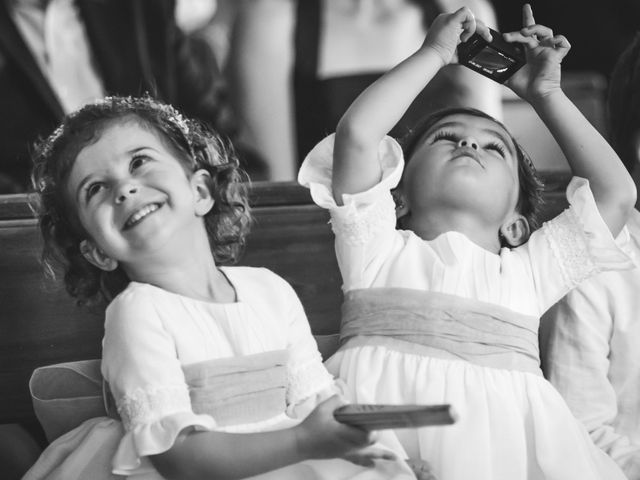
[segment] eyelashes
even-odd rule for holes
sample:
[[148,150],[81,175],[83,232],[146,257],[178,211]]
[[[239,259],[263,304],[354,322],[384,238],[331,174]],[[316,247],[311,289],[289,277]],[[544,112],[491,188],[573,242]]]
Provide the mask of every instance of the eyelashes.
[[500,155],[500,156],[505,157],[506,151],[503,145],[500,144],[496,142],[491,142],[484,147],[485,149],[489,149],[497,151]]
[[455,134],[451,132],[445,131],[440,131],[435,134],[435,135],[432,142],[433,143],[439,140],[444,140],[457,141],[457,138]]
[[132,172],[146,163],[150,160],[150,156],[143,154],[135,154],[132,158],[130,164],[130,171]]
[[90,184],[86,189],[85,192],[85,197],[86,201],[90,200],[95,194],[99,192],[103,185],[99,182],[98,182]]
[[[440,131],[435,134],[431,143],[434,143],[441,140],[445,140],[455,142],[459,141],[459,136],[452,132],[448,131]],[[483,145],[483,149],[488,150],[493,150],[497,152],[503,159],[506,155],[506,148],[499,142],[492,141]]]

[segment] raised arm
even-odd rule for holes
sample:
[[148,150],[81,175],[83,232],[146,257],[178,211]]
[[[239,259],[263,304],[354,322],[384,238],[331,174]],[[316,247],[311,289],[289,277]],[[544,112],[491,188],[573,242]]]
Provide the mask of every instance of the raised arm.
[[505,34],[505,40],[524,44],[527,52],[527,64],[512,77],[506,84],[516,93],[531,104],[559,144],[569,164],[574,175],[586,178],[589,182],[600,214],[614,236],[620,232],[635,204],[636,190],[632,179],[617,155],[606,141],[566,96],[560,87],[560,63],[571,47],[564,35],[554,35],[551,29],[542,25],[535,24],[531,8],[528,4],[523,7],[523,27],[520,31]]
[[416,52],[388,72],[366,89],[354,102],[340,120],[336,130],[333,171],[333,194],[337,203],[342,205],[342,195],[346,193],[357,193],[367,189],[379,182],[381,171],[379,164],[374,161],[380,141],[400,119],[416,97],[440,69],[451,62],[458,44],[471,36],[476,30],[488,39],[491,38],[486,25],[476,21],[472,12],[464,6],[452,14],[440,14],[430,28],[423,44]]

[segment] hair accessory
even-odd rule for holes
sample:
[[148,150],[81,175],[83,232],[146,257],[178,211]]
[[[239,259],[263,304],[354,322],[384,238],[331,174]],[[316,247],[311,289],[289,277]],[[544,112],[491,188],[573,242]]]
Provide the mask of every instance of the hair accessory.
[[177,126],[186,137],[189,134],[190,130],[188,121],[183,117],[179,111],[172,106],[167,104],[161,103],[148,96],[144,96],[139,98],[130,96],[124,97],[108,96],[93,102],[97,105],[108,104],[117,104],[130,106],[133,112],[142,105],[149,105],[149,102],[152,102],[154,108],[162,112],[165,117],[172,123]]
[[53,146],[62,135],[64,131],[64,123],[62,123],[48,136],[43,146],[43,153],[47,156],[49,156],[53,147]]
[[[138,98],[130,96],[125,97],[111,96],[107,96],[89,103],[69,115],[72,117],[77,115],[88,105],[99,106],[113,107],[117,109],[127,109],[133,113],[140,108],[149,108],[150,106],[160,112],[165,119],[167,121],[176,127],[183,135],[190,145],[189,136],[190,130],[189,123],[180,112],[170,105],[159,102],[149,96],[146,96]],[[47,156],[55,144],[65,131],[65,126],[67,122],[63,122],[48,137],[44,146]]]
[[159,109],[166,115],[168,119],[180,129],[187,139],[190,131],[188,121],[173,107],[169,105],[165,104],[160,104]]

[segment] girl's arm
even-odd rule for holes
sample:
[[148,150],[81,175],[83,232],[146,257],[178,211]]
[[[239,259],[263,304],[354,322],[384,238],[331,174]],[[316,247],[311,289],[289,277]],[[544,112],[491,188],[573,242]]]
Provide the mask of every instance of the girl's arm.
[[569,163],[573,174],[588,179],[600,214],[614,236],[620,232],[635,204],[636,190],[632,179],[617,155],[612,148],[566,96],[560,86],[560,63],[571,47],[565,37],[555,34],[547,27],[535,24],[530,5],[526,4],[523,10],[524,27],[520,32],[506,33],[504,39],[525,44],[527,55],[527,64],[507,82],[508,86],[531,104],[557,141]]
[[359,454],[358,450],[373,443],[374,438],[371,433],[339,423],[333,417],[333,412],[342,402],[336,395],[320,404],[303,422],[296,426],[288,429],[266,432],[241,434],[206,431],[195,431],[183,432],[169,451],[149,457],[160,474],[170,480],[199,480],[203,478],[236,479],[248,477],[314,458],[329,458],[346,457],[352,462],[364,465],[373,465],[373,458],[391,459],[395,457],[390,452],[374,450]]
[[562,91],[557,91],[531,104],[547,126],[558,143],[567,159],[573,174],[588,179],[600,214],[614,237],[622,230],[635,204],[636,198],[636,190],[633,180],[615,152],[599,133]]
[[177,438],[172,448],[165,452],[149,457],[154,466],[164,478],[182,480],[209,478],[230,479],[244,478],[286,466],[306,459],[298,449],[293,429],[251,434],[238,434],[218,432],[192,432],[183,433]]
[[458,42],[468,39],[476,30],[490,41],[490,33],[485,25],[476,21],[472,12],[464,6],[452,14],[440,14],[430,28],[422,47],[405,60],[389,71],[360,94],[340,120],[336,130],[332,181],[334,198],[338,204],[342,204],[342,195],[346,193],[351,194],[363,191],[375,185],[380,180],[381,170],[379,164],[371,161],[376,155],[380,141],[400,119],[416,97],[440,69],[452,61]]

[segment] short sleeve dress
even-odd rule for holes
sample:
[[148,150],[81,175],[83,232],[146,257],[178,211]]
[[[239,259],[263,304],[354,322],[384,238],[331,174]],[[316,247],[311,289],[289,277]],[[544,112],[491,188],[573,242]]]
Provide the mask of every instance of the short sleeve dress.
[[[437,340],[448,347],[433,355],[407,346],[411,341],[387,342],[375,336],[360,336],[342,346],[326,363],[330,371],[345,381],[354,400],[361,403],[451,403],[460,415],[455,425],[396,431],[408,455],[429,460],[436,475],[443,480],[550,479],[623,479],[622,473],[607,455],[594,446],[584,428],[576,421],[557,391],[541,376],[536,334],[540,315],[578,283],[600,271],[633,268],[633,259],[623,246],[628,235],[619,235],[617,244],[599,214],[587,181],[574,177],[566,192],[571,207],[532,234],[530,240],[522,246],[493,253],[481,248],[459,232],[449,231],[428,242],[411,232],[396,229],[395,205],[390,192],[399,182],[403,167],[402,150],[392,138],[384,138],[377,155],[383,172],[380,182],[366,192],[343,196],[343,206],[337,206],[331,193],[332,135],[317,145],[305,160],[299,174],[299,182],[310,188],[314,202],[330,211],[337,257],[346,298],[353,292],[371,289],[385,289],[390,296],[407,289],[433,293],[462,303],[475,302],[498,307],[528,321],[529,334],[534,336],[534,369],[513,369],[498,362],[488,365],[482,354],[465,357],[456,350],[463,347],[484,353],[485,336],[479,336],[474,345],[473,337]],[[492,332],[494,345],[501,342],[500,328]],[[386,311],[394,316],[399,304]]]
[[[301,303],[289,284],[268,269],[247,267],[220,267],[222,272],[233,286],[237,297],[234,303],[212,303],[182,296],[149,284],[133,282],[111,302],[107,309],[103,344],[102,373],[121,422],[106,418],[89,420],[54,442],[27,478],[94,479],[131,478],[149,480],[162,479],[147,456],[169,450],[183,429],[245,433],[283,429],[298,424],[318,402],[340,391],[324,366]],[[306,461],[253,477],[262,480],[298,479],[409,480],[415,477],[404,461],[381,461],[373,468],[365,468],[340,459]],[[87,463],[80,452],[92,457]],[[79,454],[68,455],[72,449]]]

